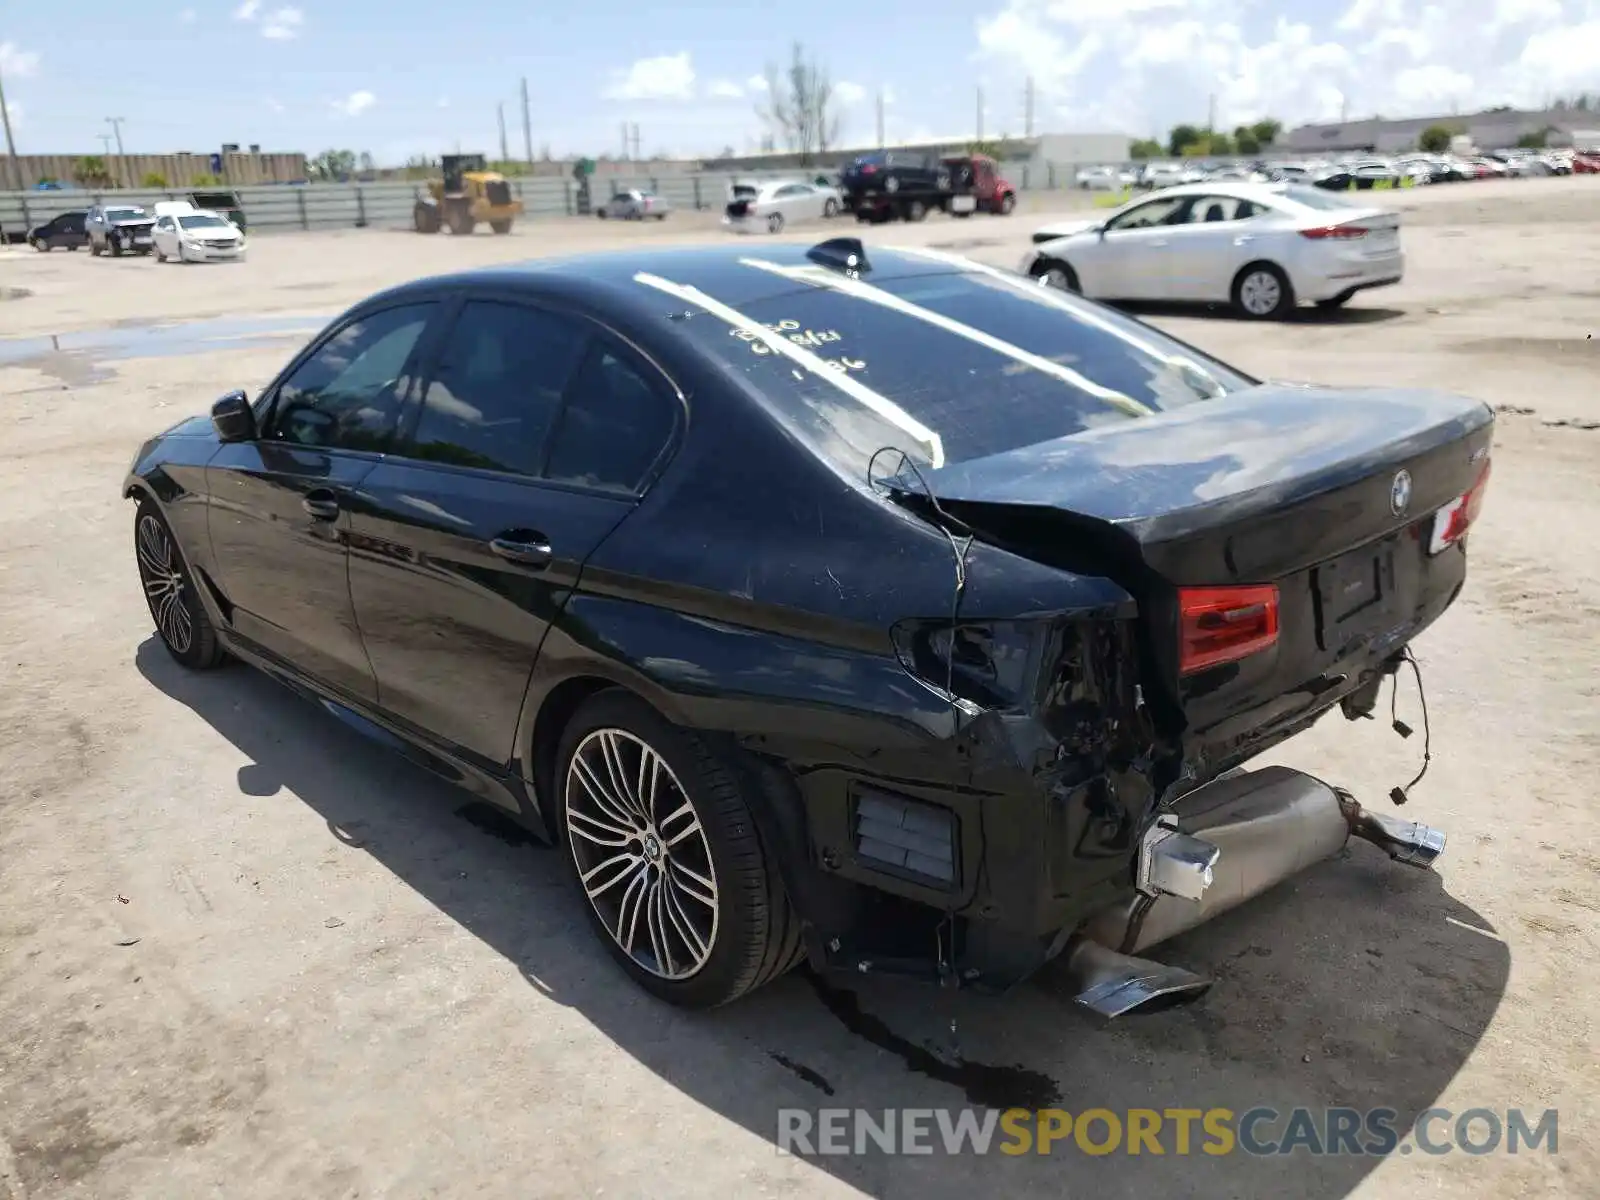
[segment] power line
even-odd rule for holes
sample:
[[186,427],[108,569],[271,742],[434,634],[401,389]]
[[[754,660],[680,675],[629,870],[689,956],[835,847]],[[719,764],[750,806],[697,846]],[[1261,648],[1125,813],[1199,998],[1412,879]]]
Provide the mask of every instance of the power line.
[[129,168],[124,149],[121,128],[126,118],[118,117],[107,117],[106,120],[111,126],[114,131],[119,162],[119,175],[121,175],[126,186],[132,186],[132,182],[129,176]]
[[2,81],[0,81],[0,123],[3,123],[14,190],[22,191],[24,187],[20,162],[13,138],[9,109],[6,103]]

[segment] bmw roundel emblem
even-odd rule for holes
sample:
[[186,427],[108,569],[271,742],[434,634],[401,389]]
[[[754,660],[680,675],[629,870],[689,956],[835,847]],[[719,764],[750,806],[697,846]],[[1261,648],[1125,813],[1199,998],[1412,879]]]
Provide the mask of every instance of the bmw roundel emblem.
[[1390,504],[1393,515],[1400,516],[1405,512],[1410,502],[1412,491],[1412,478],[1407,470],[1402,469],[1394,477],[1391,485]]

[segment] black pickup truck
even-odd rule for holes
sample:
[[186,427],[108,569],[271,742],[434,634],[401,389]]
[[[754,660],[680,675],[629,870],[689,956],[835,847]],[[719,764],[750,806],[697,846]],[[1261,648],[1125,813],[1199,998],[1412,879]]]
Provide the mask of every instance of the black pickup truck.
[[938,155],[930,152],[895,150],[862,155],[845,167],[840,176],[840,189],[844,207],[855,214],[859,222],[881,223],[897,218],[910,221],[920,221],[932,210],[951,212],[959,196],[969,196],[971,186],[960,187],[951,166]]

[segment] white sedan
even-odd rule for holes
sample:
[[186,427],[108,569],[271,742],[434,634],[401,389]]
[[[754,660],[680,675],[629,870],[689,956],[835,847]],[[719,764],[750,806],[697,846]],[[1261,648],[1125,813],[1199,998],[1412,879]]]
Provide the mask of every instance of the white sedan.
[[789,224],[798,221],[834,217],[842,207],[838,191],[831,186],[794,180],[735,186],[733,199],[726,207],[723,224],[735,232],[780,232]]
[[1044,284],[1103,300],[1227,302],[1249,318],[1286,318],[1302,300],[1327,308],[1338,308],[1360,291],[1399,283],[1405,270],[1397,214],[1377,208],[1357,205],[1336,194],[1300,184],[1215,183],[1176,186],[1124,206],[1104,217],[1048,226],[1033,234],[1033,245],[1019,269]]
[[1077,187],[1084,190],[1099,191],[1118,191],[1128,189],[1135,185],[1137,178],[1133,172],[1109,166],[1085,168],[1076,174],[1075,180]]
[[183,262],[222,261],[240,261],[245,259],[247,251],[245,236],[239,228],[218,213],[196,209],[162,212],[158,213],[152,236],[154,259],[160,263],[172,259]]

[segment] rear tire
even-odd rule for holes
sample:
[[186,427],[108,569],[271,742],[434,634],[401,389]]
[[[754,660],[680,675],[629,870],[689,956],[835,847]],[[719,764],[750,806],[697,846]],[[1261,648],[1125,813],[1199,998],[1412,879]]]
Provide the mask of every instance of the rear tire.
[[775,212],[769,215],[766,222],[768,232],[774,234],[782,233],[785,222],[783,215]]
[[823,212],[824,219],[830,219],[834,217],[838,214],[839,208],[838,202],[830,198],[825,201]]
[[1284,320],[1295,308],[1295,299],[1292,286],[1282,270],[1271,263],[1253,263],[1241,270],[1235,279],[1232,290],[1232,299],[1235,309],[1245,317],[1255,320]]
[[490,226],[494,234],[499,235],[506,235],[511,232],[513,225],[512,220],[499,220],[490,222]]
[[927,215],[927,206],[923,201],[915,199],[909,202],[904,211],[904,219],[911,222],[919,222],[925,219]]
[[186,669],[203,670],[217,667],[226,656],[198,593],[199,585],[165,519],[154,501],[141,499],[135,513],[135,554],[140,580],[156,630],[171,657]]
[[661,1000],[687,1009],[723,1005],[783,975],[805,956],[800,927],[735,774],[696,733],[673,726],[642,700],[621,690],[607,690],[584,702],[562,735],[555,772],[562,853],[587,918],[608,952],[639,986]]

